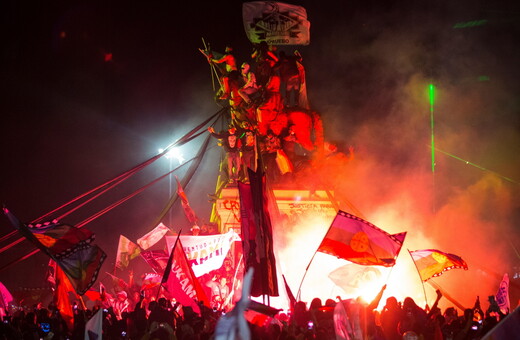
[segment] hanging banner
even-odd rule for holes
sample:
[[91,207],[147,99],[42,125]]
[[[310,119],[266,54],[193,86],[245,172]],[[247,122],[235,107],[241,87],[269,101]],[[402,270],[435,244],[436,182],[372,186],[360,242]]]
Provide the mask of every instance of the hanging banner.
[[[221,268],[224,260],[230,249],[232,241],[241,241],[240,236],[231,229],[228,233],[224,234],[201,236],[189,236],[181,235],[180,238],[183,249],[186,255],[196,277],[199,277],[213,270]],[[175,242],[176,236],[166,236],[166,241],[168,245],[168,248],[171,248]]]
[[246,34],[249,40],[253,43],[259,43],[264,41],[269,45],[309,45],[310,41],[310,23],[307,19],[307,14],[305,8],[280,2],[255,1],[243,3],[243,21]]

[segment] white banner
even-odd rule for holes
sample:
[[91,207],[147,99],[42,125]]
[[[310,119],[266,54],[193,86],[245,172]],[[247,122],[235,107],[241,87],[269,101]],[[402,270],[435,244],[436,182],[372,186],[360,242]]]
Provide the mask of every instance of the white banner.
[[258,1],[242,3],[243,20],[245,31],[249,40],[253,43],[259,43],[264,40],[268,45],[308,45],[310,42],[310,23],[307,19],[307,14],[304,7],[287,4],[279,2]]
[[[232,241],[241,241],[240,236],[232,230],[225,234],[197,236],[180,235],[181,244],[196,277],[199,277],[213,270],[218,269],[222,266],[224,260],[230,249]],[[169,250],[174,244],[177,236],[166,236],[166,240]]]
[[137,240],[138,245],[144,250],[148,249],[154,245],[162,239],[164,235],[170,231],[171,230],[162,223],[161,223],[151,231],[143,236]]

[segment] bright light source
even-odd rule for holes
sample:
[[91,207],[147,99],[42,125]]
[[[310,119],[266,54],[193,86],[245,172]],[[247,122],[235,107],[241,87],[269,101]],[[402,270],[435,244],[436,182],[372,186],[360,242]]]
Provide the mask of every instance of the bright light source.
[[[168,159],[177,159],[180,165],[181,164],[185,161],[185,159],[182,154],[178,148],[171,148],[165,155],[165,157]],[[165,150],[161,148],[161,149],[158,150],[159,153],[163,153]]]

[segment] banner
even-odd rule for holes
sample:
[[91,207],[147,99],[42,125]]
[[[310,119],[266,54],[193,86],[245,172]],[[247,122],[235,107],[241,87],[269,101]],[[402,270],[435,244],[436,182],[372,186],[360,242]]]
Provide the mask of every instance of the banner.
[[[189,263],[196,277],[199,277],[213,270],[221,268],[226,257],[230,249],[232,242],[237,241],[241,241],[240,236],[231,229],[228,233],[222,234],[203,236],[193,236],[181,235],[180,238],[184,252],[185,252]],[[167,236],[166,241],[168,245],[168,248],[171,248],[175,242],[176,237],[171,236]]]
[[266,178],[264,173],[260,170],[255,172],[248,168],[248,176],[250,180],[250,184],[245,184],[238,181],[238,186],[240,201],[240,209],[242,244],[246,271],[254,267],[254,275],[251,290],[251,295],[257,297],[261,295],[279,296],[278,287],[271,220],[269,208],[269,202],[266,190]]
[[280,2],[255,1],[243,3],[242,9],[244,28],[248,39],[253,43],[259,43],[264,41],[269,45],[308,45],[310,42],[310,23],[307,19],[307,14],[304,7],[292,5]]
[[147,250],[161,240],[164,236],[164,235],[170,231],[171,230],[162,223],[161,223],[151,231],[142,237],[137,240],[137,244],[144,250]]
[[389,234],[370,223],[360,218],[342,211],[339,211],[336,216],[317,251],[323,252],[361,265],[376,265],[388,267],[395,265],[395,261],[399,253],[405,238],[406,232],[393,235]]

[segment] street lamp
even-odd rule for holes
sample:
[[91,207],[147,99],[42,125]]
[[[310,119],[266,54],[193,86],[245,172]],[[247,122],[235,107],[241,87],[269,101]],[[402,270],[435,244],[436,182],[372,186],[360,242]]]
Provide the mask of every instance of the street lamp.
[[[173,190],[172,191],[173,179],[173,174],[171,173],[173,168],[173,160],[176,159],[179,163],[179,165],[183,163],[185,160],[179,148],[171,148],[165,155],[166,159],[170,160],[169,161],[169,198],[171,198]],[[169,226],[171,229],[172,223],[172,210],[170,207],[169,214]],[[166,150],[161,148],[157,150],[161,154]]]

